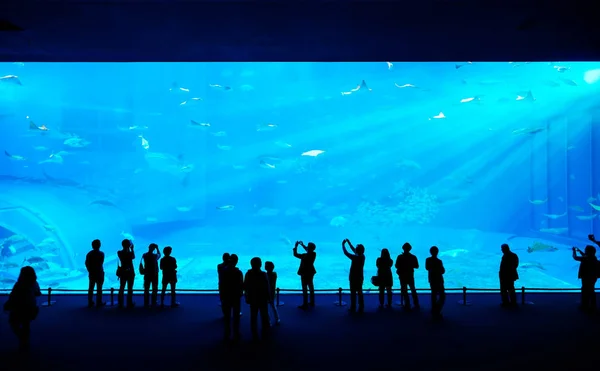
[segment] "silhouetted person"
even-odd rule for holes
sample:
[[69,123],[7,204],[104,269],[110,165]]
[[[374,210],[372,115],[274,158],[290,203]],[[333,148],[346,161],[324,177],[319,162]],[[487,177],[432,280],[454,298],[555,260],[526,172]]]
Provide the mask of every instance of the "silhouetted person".
[[[597,307],[596,304],[596,299],[595,286],[598,276],[599,270],[598,261],[596,255],[596,248],[590,245],[587,245],[584,252],[573,246],[573,258],[581,263],[578,272],[578,278],[581,279],[582,284],[581,291],[581,300],[580,309],[583,310],[595,311]],[[578,252],[581,256],[576,256]]]
[[25,351],[29,349],[30,333],[30,323],[37,317],[39,310],[36,300],[36,296],[42,296],[35,271],[31,266],[26,266],[21,268],[19,276],[8,298],[8,300],[4,305],[4,310],[10,312],[9,317],[9,323],[12,330],[19,340],[19,349]]
[[432,315],[437,318],[442,318],[441,312],[444,305],[446,296],[445,291],[443,275],[445,274],[445,269],[442,262],[438,257],[439,251],[438,247],[434,246],[430,248],[431,257],[426,258],[425,267],[428,272],[428,278],[431,290]]
[[230,259],[230,254],[228,253],[224,253],[222,257],[222,262],[217,265],[218,281],[219,298],[221,302],[221,309],[224,315],[225,313],[225,309],[224,309],[222,304],[223,300],[221,296],[221,291],[222,273],[224,269],[225,268],[226,268],[228,263]]
[[510,250],[508,244],[502,244],[501,247],[503,254],[501,261],[499,273],[500,287],[502,302],[502,306],[507,307],[516,307],[517,305],[516,293],[514,283],[519,278],[517,270],[519,263],[518,255]]
[[225,331],[225,340],[230,339],[231,333],[231,324],[233,316],[233,333],[234,339],[238,340],[240,337],[241,298],[243,295],[244,285],[242,272],[237,268],[238,256],[233,253],[228,259],[228,263],[223,267],[220,273],[221,279],[221,307],[224,313]]
[[100,249],[101,245],[101,241],[97,239],[92,242],[92,250],[86,255],[85,264],[88,274],[89,281],[88,296],[88,307],[94,307],[93,294],[94,288],[97,287],[96,304],[97,308],[106,304],[102,300],[102,288],[105,276],[103,266],[105,255]]
[[160,261],[160,270],[162,270],[162,280],[161,303],[161,307],[164,307],[165,295],[167,286],[170,285],[171,291],[171,307],[173,308],[178,306],[176,299],[177,268],[177,262],[175,258],[171,256],[172,251],[172,247],[168,246],[163,249],[164,257]]
[[259,336],[258,331],[258,318],[259,312],[261,317],[261,328],[263,336],[267,334],[270,326],[269,321],[268,307],[270,299],[270,287],[266,272],[261,270],[262,262],[260,258],[256,257],[251,259],[251,269],[247,271],[244,280],[244,287],[246,303],[250,306],[251,315],[250,319],[251,323],[251,330],[253,339],[257,340]]
[[[306,247],[302,241],[297,241],[293,249],[293,253],[296,258],[300,259],[300,265],[297,274],[301,277],[301,281],[303,296],[303,304],[298,308],[303,309],[307,309],[315,306],[314,283],[314,275],[317,273],[314,265],[316,258],[316,245],[310,241]],[[301,254],[297,252],[298,246],[302,246],[306,252]],[[309,298],[309,291],[310,293],[310,301]]]
[[[363,292],[364,274],[365,254],[364,256],[365,249],[362,244],[358,244],[355,248],[347,238],[342,243],[343,252],[351,261],[351,265],[349,275],[351,301],[350,312],[355,312],[357,309],[357,296],[358,298],[358,312],[361,313],[364,311],[364,299]],[[346,245],[347,243],[352,252],[351,254],[347,250]]]
[[124,296],[125,286],[127,286],[127,307],[132,308],[135,304],[133,301],[133,289],[135,274],[134,266],[133,262],[135,258],[134,247],[133,243],[128,239],[124,239],[122,242],[122,249],[117,252],[120,264],[117,270],[118,274],[117,275],[120,281],[120,285],[118,295],[118,304],[120,308],[124,308]]
[[415,310],[420,308],[419,301],[415,286],[414,274],[414,270],[419,268],[418,260],[416,256],[410,253],[412,247],[407,241],[402,247],[403,253],[398,256],[395,263],[396,273],[398,274],[401,288],[401,293],[403,301],[403,305],[405,309],[410,309],[410,299],[408,293],[408,288],[410,288]]
[[267,261],[265,264],[265,268],[270,287],[270,298],[269,305],[273,318],[275,324],[278,325],[280,324],[280,320],[278,310],[275,301],[276,296],[277,278],[277,273],[274,271],[275,267],[273,262]]
[[[151,243],[148,248],[148,252],[144,253],[142,257],[142,261],[140,264],[140,268],[141,272],[144,276],[144,306],[149,308],[150,304],[155,307],[157,305],[158,287],[159,260],[161,256],[158,245],[153,243]],[[152,288],[151,304],[150,302],[150,287]],[[156,254],[153,252],[156,251]]]
[[377,273],[379,288],[379,299],[380,307],[384,307],[384,299],[385,293],[387,290],[387,307],[391,309],[392,303],[392,292],[393,280],[392,267],[394,263],[390,256],[389,250],[385,248],[382,249],[380,257],[376,261]]

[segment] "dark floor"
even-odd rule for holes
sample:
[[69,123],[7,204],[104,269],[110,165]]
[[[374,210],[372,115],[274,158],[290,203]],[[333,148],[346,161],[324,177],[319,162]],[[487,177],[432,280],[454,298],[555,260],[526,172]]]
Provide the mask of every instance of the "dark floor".
[[[223,344],[222,339],[222,325],[216,296],[180,295],[181,308],[120,310],[116,308],[87,309],[84,296],[57,296],[55,306],[42,308],[32,328],[32,348],[28,357],[24,359],[15,352],[16,341],[8,327],[6,314],[0,317],[0,370],[155,370],[171,368],[179,370],[222,370],[238,368],[272,370],[370,369],[376,370],[418,367],[423,370],[470,369],[482,370],[531,369],[543,367],[566,367],[570,370],[583,369],[597,363],[594,354],[586,351],[599,345],[600,317],[579,312],[577,308],[578,296],[573,294],[528,295],[528,299],[536,303],[513,310],[499,308],[497,295],[471,294],[472,306],[458,305],[459,296],[449,295],[443,323],[434,323],[428,314],[429,296],[421,295],[423,310],[407,313],[397,309],[377,311],[377,296],[369,295],[366,301],[367,312],[360,316],[347,315],[347,307],[334,307],[335,296],[317,296],[317,307],[307,312],[297,309],[300,298],[296,296],[281,296],[286,305],[279,307],[283,323],[276,328],[270,340],[255,344],[249,340],[249,311],[245,306],[242,321],[243,340],[239,345]],[[139,306],[143,300],[139,297],[135,299]]]

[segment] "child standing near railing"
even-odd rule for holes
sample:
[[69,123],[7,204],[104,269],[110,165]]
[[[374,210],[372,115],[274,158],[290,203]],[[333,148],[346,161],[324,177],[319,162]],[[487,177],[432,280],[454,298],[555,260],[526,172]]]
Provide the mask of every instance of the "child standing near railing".
[[277,273],[273,271],[275,267],[273,262],[267,261],[265,264],[265,268],[269,282],[270,288],[270,294],[269,309],[271,320],[272,325],[274,319],[275,324],[278,325],[280,324],[280,320],[276,304]]

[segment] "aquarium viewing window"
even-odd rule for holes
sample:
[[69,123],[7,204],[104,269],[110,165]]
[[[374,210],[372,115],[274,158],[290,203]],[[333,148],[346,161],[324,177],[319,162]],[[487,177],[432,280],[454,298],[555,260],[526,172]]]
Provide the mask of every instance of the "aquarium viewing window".
[[11,288],[22,265],[35,266],[42,287],[87,289],[84,260],[93,239],[100,238],[105,255],[106,287],[116,287],[116,252],[123,238],[133,239],[139,259],[150,243],[172,247],[179,264],[179,288],[212,289],[217,287],[216,267],[223,252],[237,253],[244,271],[254,255],[275,263],[280,288],[299,289],[298,262],[291,253],[295,240],[314,241],[317,247],[315,286],[324,289],[347,287],[349,262],[342,253],[341,242],[346,238],[366,246],[365,278],[376,273],[375,260],[385,247],[396,257],[407,240],[422,264],[415,274],[418,288],[428,286],[424,262],[432,245],[438,246],[446,268],[446,287],[497,288],[501,243],[508,243],[521,259],[519,287],[578,288],[577,263],[571,258],[571,246],[585,247],[587,234],[600,233],[600,63],[548,62],[488,62],[407,63],[385,62],[373,63],[0,63],[0,145],[4,154],[0,159],[0,288]]

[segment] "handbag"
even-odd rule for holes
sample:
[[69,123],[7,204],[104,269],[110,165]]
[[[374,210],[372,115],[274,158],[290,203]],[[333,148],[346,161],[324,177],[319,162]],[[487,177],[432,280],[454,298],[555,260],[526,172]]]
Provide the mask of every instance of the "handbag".
[[371,282],[373,286],[379,287],[380,285],[380,280],[379,276],[372,276],[371,278]]
[[145,269],[143,265],[143,258],[141,262],[140,260],[139,269],[139,273],[142,275],[146,274],[145,273]]
[[120,263],[118,260],[118,265],[116,271],[116,276],[120,279],[122,274],[122,270],[120,264]]

